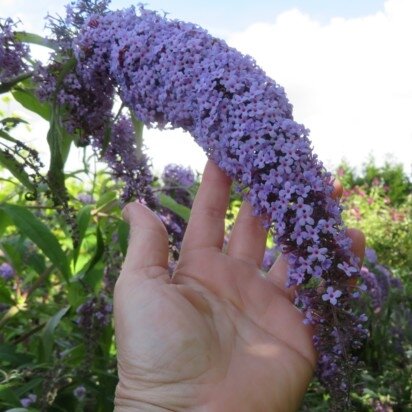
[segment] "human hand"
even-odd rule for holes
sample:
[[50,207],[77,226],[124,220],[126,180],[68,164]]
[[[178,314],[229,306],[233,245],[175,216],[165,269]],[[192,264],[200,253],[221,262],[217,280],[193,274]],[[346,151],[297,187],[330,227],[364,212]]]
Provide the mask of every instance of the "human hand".
[[[130,225],[131,232],[128,251],[121,274],[115,288],[114,307],[119,379],[115,397],[116,411],[229,411],[244,412],[295,411],[300,404],[310,381],[316,364],[316,355],[312,342],[312,328],[303,323],[303,315],[293,304],[292,292],[284,287],[287,275],[287,262],[280,256],[265,277],[260,268],[265,249],[267,235],[258,217],[253,217],[250,205],[244,201],[237,218],[226,250],[222,251],[224,236],[224,217],[228,206],[231,181],[209,160],[193,206],[176,270],[171,280],[168,273],[168,237],[165,227],[153,212],[138,203],[126,205],[124,216]],[[362,256],[364,248],[364,237],[359,231],[351,231],[355,253]]]

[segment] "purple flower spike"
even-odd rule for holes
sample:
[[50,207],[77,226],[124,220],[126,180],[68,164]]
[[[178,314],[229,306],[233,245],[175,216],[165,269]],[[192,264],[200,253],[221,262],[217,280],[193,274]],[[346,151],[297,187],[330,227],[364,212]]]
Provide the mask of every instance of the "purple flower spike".
[[4,19],[6,20],[0,19],[0,82],[6,82],[16,77],[20,74],[28,69],[28,67],[25,61],[28,56],[29,50],[27,46],[21,42],[17,41],[14,36],[14,31],[13,29],[16,25],[11,18]]
[[1,277],[6,280],[10,280],[14,276],[15,272],[13,268],[9,263],[5,262],[0,265],[0,277]]
[[[108,97],[116,88],[123,102],[147,127],[180,128],[190,133],[207,154],[237,185],[254,208],[254,214],[268,216],[267,229],[274,229],[274,242],[290,262],[288,286],[300,284],[296,301],[304,313],[312,309],[319,315],[313,320],[316,337],[314,341],[321,359],[340,366],[329,370],[328,378],[323,380],[335,397],[348,402],[350,376],[356,364],[356,358],[351,355],[351,342],[347,340],[338,341],[338,337],[352,335],[352,341],[361,341],[365,334],[357,327],[359,320],[348,310],[353,300],[353,286],[348,285],[346,277],[359,278],[359,272],[353,270],[356,260],[350,248],[351,244],[341,218],[341,207],[338,200],[332,198],[333,179],[312,151],[307,129],[294,120],[291,106],[282,87],[264,73],[250,57],[243,55],[196,25],[167,19],[140,6],[140,16],[133,7],[125,10],[92,15],[83,25],[73,43],[77,61],[76,72],[77,80],[89,94],[103,87],[102,98],[108,108]],[[129,180],[130,192],[140,197],[150,182],[149,175],[139,166]],[[79,106],[73,105],[73,117],[77,123],[83,118],[81,108],[90,108],[79,93]],[[112,134],[108,152],[127,136],[118,129]],[[65,87],[73,92],[77,86],[76,79],[68,79]],[[176,221],[165,214],[164,219],[177,234]],[[118,165],[112,160],[113,167],[123,175],[127,162]],[[325,299],[336,307],[333,312],[325,309]],[[324,281],[329,286],[325,295],[318,286]],[[326,377],[321,371],[325,361],[319,361],[319,378]],[[105,116],[95,117],[88,110],[86,118],[101,119]],[[97,123],[93,130],[102,130],[102,126]],[[126,159],[131,151],[121,152]]]
[[331,301],[329,302],[333,305],[336,305],[337,301],[338,298],[342,296],[342,292],[339,290],[334,290],[333,287],[329,286],[326,291],[326,293],[322,295],[322,299],[325,301]]

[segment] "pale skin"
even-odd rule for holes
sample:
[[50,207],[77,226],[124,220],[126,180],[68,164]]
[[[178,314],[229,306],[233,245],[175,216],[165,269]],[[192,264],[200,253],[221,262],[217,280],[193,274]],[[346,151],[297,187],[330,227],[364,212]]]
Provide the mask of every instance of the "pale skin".
[[[281,256],[265,276],[260,268],[264,253],[267,234],[263,228],[258,217],[252,216],[250,204],[244,202],[237,218],[227,246],[223,251],[224,219],[228,205],[231,181],[209,160],[194,203],[182,246],[180,260],[171,280],[168,273],[168,237],[165,227],[153,212],[138,203],[130,203],[124,210],[124,217],[130,224],[131,232],[127,256],[115,288],[114,309],[119,377],[115,401],[116,411],[272,412],[297,411],[312,377],[316,363],[316,354],[312,342],[312,330],[302,322],[304,315],[292,304],[294,291],[285,288],[287,263]],[[365,241],[362,232],[350,230],[354,252],[363,258]],[[342,188],[339,184],[335,187],[335,196],[341,196]]]

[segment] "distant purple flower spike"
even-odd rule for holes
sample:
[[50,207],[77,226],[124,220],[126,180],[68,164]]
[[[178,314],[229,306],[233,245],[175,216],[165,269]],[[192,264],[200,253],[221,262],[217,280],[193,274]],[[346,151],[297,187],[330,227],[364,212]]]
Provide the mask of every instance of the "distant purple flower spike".
[[0,265],[0,277],[1,277],[6,280],[10,280],[14,276],[15,272],[13,268],[9,263],[5,262]]
[[170,164],[165,167],[162,176],[162,178],[165,184],[178,185],[185,188],[189,187],[193,185],[195,181],[195,177],[193,172],[190,168],[186,168],[179,165],[174,164]]
[[376,264],[378,260],[377,257],[376,251],[373,249],[368,247],[368,248],[365,249],[365,258],[372,264]]
[[29,49],[25,44],[16,40],[15,38],[13,29],[16,25],[12,19],[8,18],[4,20],[0,19],[0,82],[4,82],[16,77],[29,69],[25,61],[28,57]]

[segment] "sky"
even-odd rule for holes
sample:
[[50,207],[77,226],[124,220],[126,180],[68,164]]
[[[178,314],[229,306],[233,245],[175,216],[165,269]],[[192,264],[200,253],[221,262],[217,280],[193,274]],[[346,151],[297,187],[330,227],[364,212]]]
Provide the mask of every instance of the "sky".
[[[240,51],[253,57],[269,76],[283,86],[294,109],[294,119],[309,129],[314,149],[327,168],[332,169],[343,159],[360,169],[372,154],[379,164],[389,160],[402,163],[409,174],[412,170],[412,54],[410,50],[412,35],[412,0],[230,0],[187,1],[181,0],[145,0],[146,8],[169,13],[168,17],[198,24]],[[177,163],[190,166],[201,172],[206,158],[190,136],[181,130],[161,131],[145,130],[145,144],[155,169],[159,172],[167,163]],[[0,17],[19,17],[25,30],[43,34],[44,18],[47,13],[64,15],[65,0],[0,0]],[[39,139],[32,143],[43,147],[47,125],[33,118],[33,126]],[[112,0],[111,9],[123,8],[138,3],[124,0]],[[11,105],[7,109],[21,111],[17,106]],[[76,153],[72,154],[71,162],[75,162]]]

